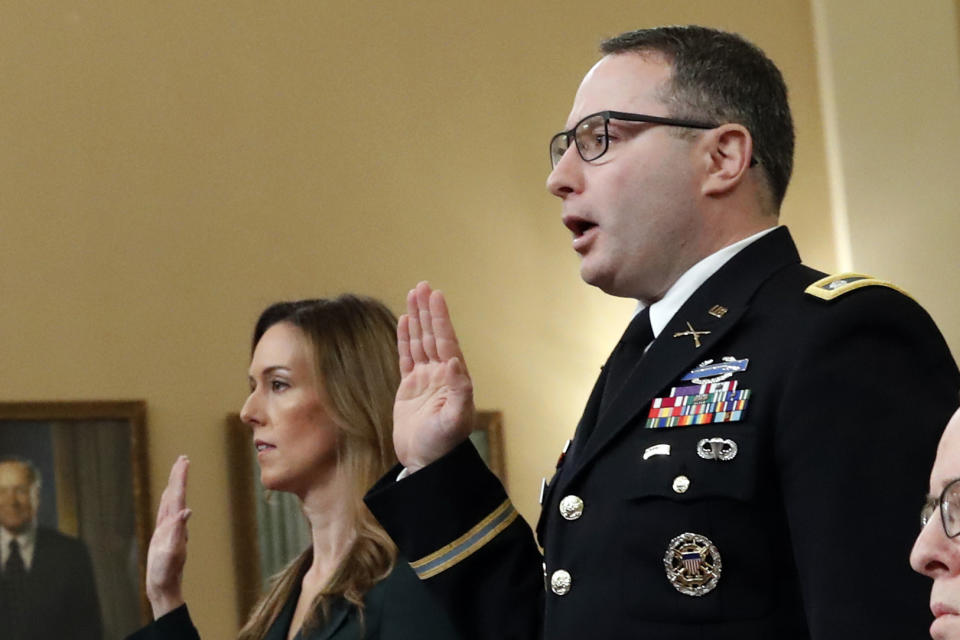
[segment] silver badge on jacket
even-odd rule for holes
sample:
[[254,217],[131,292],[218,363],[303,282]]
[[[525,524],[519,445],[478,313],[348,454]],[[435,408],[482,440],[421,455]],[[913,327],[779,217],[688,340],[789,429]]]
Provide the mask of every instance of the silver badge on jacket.
[[716,588],[721,575],[722,563],[719,551],[711,540],[700,534],[685,532],[670,541],[663,560],[667,579],[680,593],[690,596],[703,596]]

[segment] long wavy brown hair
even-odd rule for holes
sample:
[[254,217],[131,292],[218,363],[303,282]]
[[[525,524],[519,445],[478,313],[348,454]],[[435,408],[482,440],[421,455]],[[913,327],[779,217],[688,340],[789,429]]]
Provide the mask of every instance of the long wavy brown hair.
[[[363,495],[396,461],[392,437],[392,416],[394,400],[400,377],[396,341],[396,318],[385,305],[371,298],[347,294],[332,299],[316,299],[275,303],[262,313],[255,327],[252,351],[269,327],[285,321],[301,329],[313,349],[320,382],[330,403],[329,410],[339,429],[337,473],[342,474],[351,493],[352,514],[356,531],[354,542],[328,583],[315,599],[303,625],[304,631],[323,625],[333,599],[342,598],[358,609],[362,621],[365,593],[391,572],[396,558],[396,547],[363,503]],[[308,547],[283,570],[271,579],[270,587],[257,603],[239,634],[239,640],[261,640],[289,599],[312,562],[312,547]]]

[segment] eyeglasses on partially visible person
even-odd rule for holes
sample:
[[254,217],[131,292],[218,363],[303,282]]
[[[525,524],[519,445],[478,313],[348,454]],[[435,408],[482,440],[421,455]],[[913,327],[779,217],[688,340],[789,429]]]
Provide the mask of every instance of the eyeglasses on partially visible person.
[[937,640],[960,640],[960,410],[949,421],[941,437],[935,461],[931,472],[928,497],[921,511],[921,529],[910,556],[910,563],[914,570],[933,580],[930,598],[930,607],[934,620],[930,627],[930,636]]
[[956,478],[947,484],[938,497],[929,495],[921,511],[921,528],[926,527],[939,507],[940,519],[944,533],[949,538],[954,538],[960,535],[960,478]]

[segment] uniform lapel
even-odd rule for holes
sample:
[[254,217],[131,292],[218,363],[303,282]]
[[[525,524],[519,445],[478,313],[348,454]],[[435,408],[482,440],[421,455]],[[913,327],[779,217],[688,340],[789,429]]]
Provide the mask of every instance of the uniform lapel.
[[568,453],[571,459],[577,455],[578,449],[582,449],[595,427],[598,421],[601,402],[605,383],[608,371],[606,365],[604,365],[590,395],[582,416],[575,431],[574,441]]
[[[750,299],[763,282],[782,267],[799,262],[799,255],[785,227],[780,227],[743,249],[697,289],[678,311],[650,347],[639,366],[627,380],[623,389],[602,414],[595,415],[600,402],[596,387],[581,422],[586,420],[588,412],[594,411],[596,423],[593,432],[570,462],[572,470],[563,477],[563,485],[572,481],[589,463],[600,452],[643,412],[647,411],[654,397],[707,357],[713,347],[739,320],[748,309]],[[700,347],[696,347],[693,336],[673,336],[689,330],[688,321],[697,332],[710,331],[699,336]],[[717,304],[726,309],[718,318],[709,312]]]
[[[578,452],[584,445],[597,423],[600,405],[607,374],[607,368],[604,364],[592,390],[581,418],[574,433],[574,437],[570,447],[563,456],[565,461],[576,459]],[[563,478],[564,468],[572,467],[572,462],[566,462],[562,467],[558,462],[558,469],[555,476],[546,487],[540,503],[542,507],[550,504],[552,494],[556,487],[563,484]],[[546,521],[544,515],[546,510],[541,510],[536,527],[536,533],[538,540],[542,543]]]

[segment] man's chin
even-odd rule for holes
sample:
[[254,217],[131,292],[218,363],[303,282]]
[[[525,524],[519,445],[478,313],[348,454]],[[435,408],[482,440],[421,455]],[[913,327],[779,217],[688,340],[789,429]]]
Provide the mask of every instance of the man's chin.
[[613,284],[613,279],[608,271],[591,262],[588,258],[583,258],[580,264],[580,275],[582,280],[589,285],[599,288],[605,292],[610,293],[609,289],[611,289]]
[[930,636],[935,640],[960,640],[960,617],[953,615],[945,615],[934,620],[930,628]]
[[585,269],[583,264],[581,264],[580,276],[584,282],[599,289],[605,293],[612,296],[635,299],[635,293],[628,291],[607,272]]

